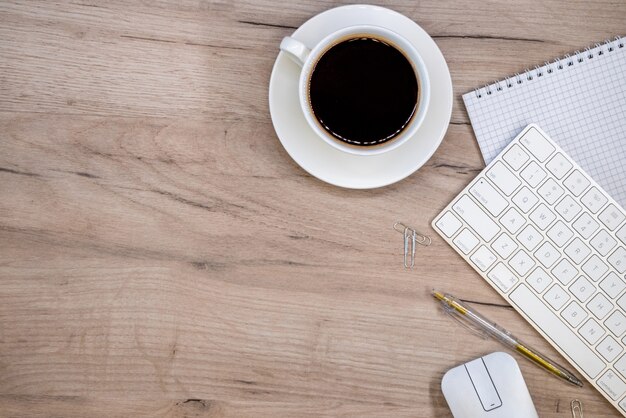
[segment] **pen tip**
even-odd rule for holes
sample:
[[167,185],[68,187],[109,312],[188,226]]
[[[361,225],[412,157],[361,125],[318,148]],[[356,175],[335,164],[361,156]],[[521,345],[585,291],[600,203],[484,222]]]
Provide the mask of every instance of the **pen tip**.
[[432,290],[432,294],[436,299],[440,300],[442,300],[444,299],[444,295],[440,292],[434,289]]

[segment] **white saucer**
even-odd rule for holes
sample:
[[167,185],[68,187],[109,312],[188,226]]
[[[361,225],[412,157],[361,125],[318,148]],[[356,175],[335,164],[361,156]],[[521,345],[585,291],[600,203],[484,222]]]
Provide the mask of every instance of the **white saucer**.
[[451,117],[453,94],[450,74],[443,55],[431,37],[417,24],[403,15],[385,8],[367,5],[350,5],[332,9],[312,17],[290,36],[312,47],[327,35],[347,26],[370,24],[390,29],[404,37],[414,45],[425,63],[431,82],[431,93],[430,106],[423,122],[416,134],[400,147],[380,155],[364,156],[353,155],[337,150],[319,138],[307,123],[300,107],[298,93],[299,67],[282,52],[279,53],[271,75],[269,91],[269,102],[272,121],[276,132],[287,153],[307,172],[325,182],[345,188],[362,189],[381,187],[400,181],[421,167],[434,153],[443,139]]

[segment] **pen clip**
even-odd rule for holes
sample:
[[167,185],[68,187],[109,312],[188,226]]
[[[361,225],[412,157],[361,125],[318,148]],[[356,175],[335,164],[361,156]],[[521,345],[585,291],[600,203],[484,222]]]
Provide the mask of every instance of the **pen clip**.
[[487,339],[491,336],[487,332],[477,326],[473,326],[467,321],[463,321],[455,311],[453,307],[452,307],[446,303],[442,303],[442,307],[445,313],[449,315],[454,320],[459,324],[468,330],[473,334],[483,339]]

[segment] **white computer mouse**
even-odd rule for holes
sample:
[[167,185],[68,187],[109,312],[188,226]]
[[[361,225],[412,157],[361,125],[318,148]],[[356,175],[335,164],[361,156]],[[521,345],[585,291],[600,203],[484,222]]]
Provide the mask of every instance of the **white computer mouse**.
[[509,354],[502,352],[495,352],[449,370],[443,377],[441,385],[446,400],[455,418],[539,418],[516,360]]

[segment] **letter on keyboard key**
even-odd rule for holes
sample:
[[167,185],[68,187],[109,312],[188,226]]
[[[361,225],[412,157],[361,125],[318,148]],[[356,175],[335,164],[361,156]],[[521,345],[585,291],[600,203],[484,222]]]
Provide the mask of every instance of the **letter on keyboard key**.
[[511,207],[500,219],[500,221],[504,226],[510,233],[514,234],[522,227],[526,220],[515,208]]
[[561,247],[573,236],[573,232],[559,219],[550,229],[547,233],[548,237],[553,240],[555,244],[559,247]]
[[535,264],[532,258],[521,249],[514,257],[510,259],[509,263],[517,273],[521,276],[526,275]]
[[555,150],[555,148],[536,128],[531,128],[524,135],[520,140],[520,143],[524,145],[540,162],[544,162]]
[[605,332],[601,325],[593,319],[589,319],[578,331],[584,338],[589,344],[594,345],[605,333]]
[[521,183],[521,182],[502,162],[498,161],[487,171],[487,176],[506,196],[510,196]]
[[549,338],[567,354],[591,379],[595,379],[604,368],[605,364],[598,355],[597,355],[575,334],[571,330],[561,319],[536,296],[532,292],[526,285],[520,284],[510,295],[511,301],[534,323],[542,330],[545,335]]
[[527,213],[539,200],[536,195],[532,192],[525,185],[515,195],[512,200],[522,212]]
[[470,193],[475,197],[478,202],[494,216],[499,216],[508,204],[507,202],[493,186],[486,180],[484,178],[480,178],[470,189]]
[[515,274],[513,274],[501,261],[489,272],[488,277],[503,293],[507,293],[517,282],[518,280]]
[[435,224],[448,238],[452,237],[459,229],[462,225],[462,222],[458,220],[454,214],[450,212],[446,212]]
[[626,317],[620,310],[615,310],[608,318],[604,323],[610,331],[618,337],[621,337],[626,330]]
[[500,230],[499,226],[475,203],[467,195],[463,195],[453,206],[454,211],[460,215],[463,220],[487,242],[491,241]]
[[552,271],[554,275],[563,285],[567,285],[576,275],[578,272],[576,268],[565,258],[562,258]]
[[579,264],[588,256],[591,251],[583,242],[580,238],[576,237],[569,244],[564,250],[567,255],[571,258],[574,263]]
[[594,281],[598,281],[608,270],[608,266],[594,253],[584,264],[581,269]]
[[616,400],[620,398],[626,391],[626,383],[620,378],[612,370],[608,370],[598,381],[598,386],[602,388],[609,396],[611,399]]
[[[614,272],[611,272],[601,281],[600,286],[606,293],[610,298],[615,299],[626,287],[626,285],[622,279]],[[626,311],[626,300],[623,296],[617,303]]]

